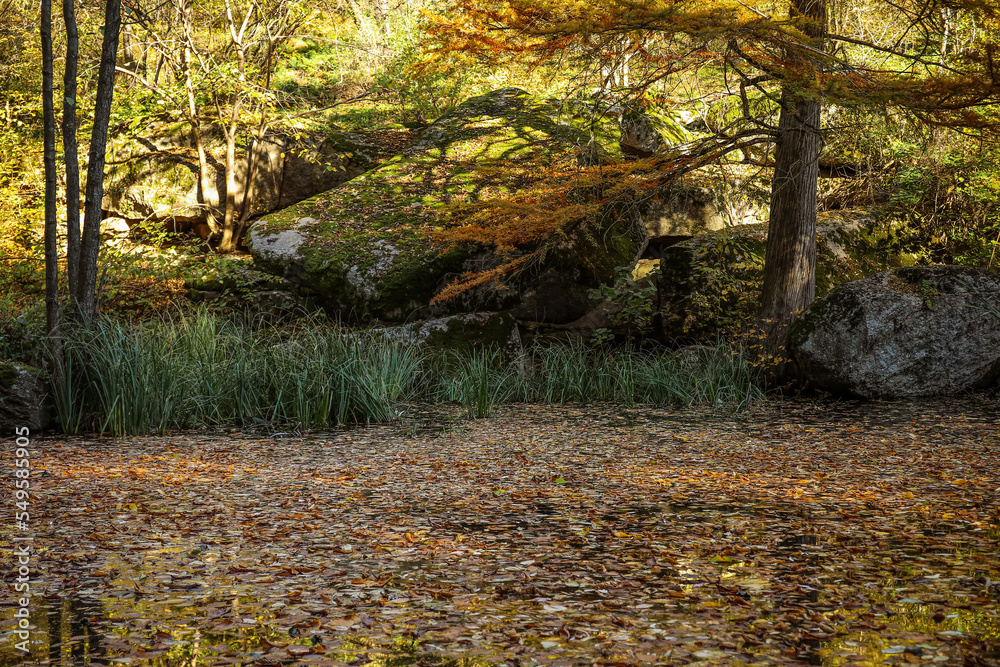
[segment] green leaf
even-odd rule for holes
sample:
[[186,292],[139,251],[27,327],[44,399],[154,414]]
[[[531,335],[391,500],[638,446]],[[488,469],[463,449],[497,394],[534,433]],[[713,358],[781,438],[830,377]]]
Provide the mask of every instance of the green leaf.
[[75,106],[75,99],[67,96],[67,97],[63,98],[65,99],[65,103],[70,106]]

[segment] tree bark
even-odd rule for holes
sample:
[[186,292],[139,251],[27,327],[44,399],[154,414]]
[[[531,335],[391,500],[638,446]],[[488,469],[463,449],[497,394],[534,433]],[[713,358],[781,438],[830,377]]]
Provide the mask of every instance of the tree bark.
[[69,293],[74,296],[77,292],[81,240],[80,236],[80,187],[77,133],[77,74],[79,55],[79,43],[74,0],[63,0],[63,14],[67,37],[66,58],[64,73],[64,93],[62,127],[64,154],[66,174],[66,190],[67,270]]
[[236,141],[239,128],[238,123],[239,103],[234,103],[230,123],[224,131],[226,139],[225,171],[226,175],[226,206],[221,240],[218,249],[220,253],[228,253],[234,251],[238,242],[236,224],[240,217],[238,210],[238,196],[239,184],[236,177]]
[[100,244],[100,232],[107,139],[114,88],[117,54],[121,25],[121,0],[107,0],[105,15],[104,33],[95,103],[93,127],[91,137],[86,189],[86,195],[77,298],[79,314],[83,322],[89,322],[96,317],[98,309],[97,281],[97,263]]
[[200,203],[206,211],[206,221],[213,236],[220,234],[222,229],[218,220],[218,207],[220,203],[217,190],[215,200],[209,199],[209,193],[212,188],[213,173],[209,168],[204,139],[202,132],[192,69],[192,55],[194,47],[194,19],[190,0],[181,0],[177,6],[184,32],[184,46],[181,53],[181,67],[183,71],[185,89],[187,100],[187,118],[190,125],[199,163],[197,194]]
[[[760,317],[764,338],[763,354],[768,362],[776,362],[772,371],[778,379],[788,375],[792,370],[784,361],[784,345],[788,327],[796,315],[815,299],[815,291],[817,186],[821,143],[821,106],[818,97],[787,83],[782,91],[771,198]],[[825,0],[792,0],[790,17],[803,19],[803,32],[815,39],[823,36],[825,29]],[[796,58],[803,67],[809,64]]]
[[57,217],[56,203],[57,185],[54,102],[53,97],[53,56],[51,14],[51,0],[42,0],[41,7],[40,27],[42,52],[43,143],[44,181],[44,249],[45,267],[47,336],[53,347],[52,351],[58,353],[59,339],[58,266]]
[[765,258],[763,294],[761,316],[772,353],[783,343],[783,334],[796,313],[811,303],[815,296],[816,231],[816,205],[818,170],[820,110],[819,101],[796,99],[796,93],[787,90],[783,93],[771,196],[768,236]]

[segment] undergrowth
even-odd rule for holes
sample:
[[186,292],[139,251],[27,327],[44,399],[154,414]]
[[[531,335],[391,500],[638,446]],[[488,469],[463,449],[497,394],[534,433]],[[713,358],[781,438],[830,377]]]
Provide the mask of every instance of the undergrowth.
[[474,418],[488,417],[496,404],[510,402],[571,402],[612,401],[629,405],[670,403],[744,406],[763,397],[761,382],[746,359],[726,346],[647,351],[566,344],[537,345],[513,359],[492,348],[465,354],[433,355],[372,332],[355,332],[316,321],[285,329],[214,315],[203,309],[195,313],[131,323],[103,319],[67,342],[63,361],[53,365],[52,394],[60,427],[68,434],[83,430],[134,435],[193,427],[286,425],[301,428],[321,428],[344,424],[388,421],[401,413],[407,401],[460,402]]

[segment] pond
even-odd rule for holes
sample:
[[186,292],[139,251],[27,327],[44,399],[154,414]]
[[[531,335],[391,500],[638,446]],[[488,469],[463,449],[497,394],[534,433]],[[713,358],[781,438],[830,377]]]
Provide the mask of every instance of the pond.
[[[121,440],[37,438],[31,444],[31,526],[2,534],[6,563],[0,665],[457,665],[807,664],[823,665],[1000,664],[1000,437],[993,400],[973,399],[916,403],[772,402],[740,414],[687,409],[599,406],[512,405],[499,408],[492,419],[466,420],[459,409],[416,407],[394,423],[327,433],[266,432],[184,433]],[[14,551],[29,536],[32,544],[25,644],[19,644]],[[14,486],[10,467],[3,482]]]

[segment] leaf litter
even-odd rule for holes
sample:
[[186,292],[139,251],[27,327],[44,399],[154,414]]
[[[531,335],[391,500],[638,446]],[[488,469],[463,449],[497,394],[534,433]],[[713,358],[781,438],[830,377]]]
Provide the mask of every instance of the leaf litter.
[[[810,403],[785,400],[736,415],[697,410],[541,405],[502,406],[490,420],[463,420],[459,408],[417,407],[394,423],[326,434],[187,433],[119,440],[35,439],[32,451],[37,572],[32,622],[39,641],[31,658],[52,664],[189,664],[222,665],[505,664],[510,665],[783,664],[862,665],[901,664],[1000,665],[1000,515],[999,432],[991,403]],[[6,643],[0,650],[0,665],[29,664]],[[5,600],[2,616],[11,623],[14,600]]]

